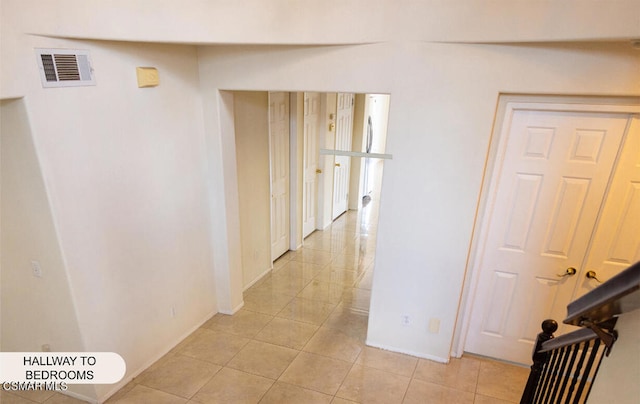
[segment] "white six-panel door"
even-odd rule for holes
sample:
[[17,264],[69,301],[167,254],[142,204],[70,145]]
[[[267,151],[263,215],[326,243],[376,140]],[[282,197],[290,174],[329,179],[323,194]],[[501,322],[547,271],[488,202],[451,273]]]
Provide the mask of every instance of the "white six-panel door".
[[[353,108],[354,100],[354,94],[348,93],[338,93],[337,100],[335,147],[336,150],[351,151],[353,120],[354,112]],[[349,181],[350,175],[350,157],[344,156],[336,156],[334,168],[334,187],[333,196],[332,219],[335,219],[347,210],[348,204]]]
[[271,229],[272,261],[288,251],[289,246],[289,165],[289,100],[288,93],[280,92],[270,92],[269,97],[269,121],[271,176]]
[[[632,121],[616,168],[611,182],[609,191],[593,237],[592,245],[588,254],[583,270],[583,276],[578,279],[578,286],[573,298],[577,298],[588,292],[636,262],[640,261],[640,118],[635,117]],[[597,279],[591,279],[584,276],[589,271],[593,271]]]
[[304,147],[303,164],[304,168],[303,175],[303,210],[302,214],[303,228],[303,238],[307,236],[316,229],[317,205],[317,179],[318,159],[318,131],[320,119],[320,93],[308,93],[304,92]]
[[[533,343],[543,319],[552,318],[561,321],[566,315],[566,306],[572,299],[577,282],[584,276],[582,268],[611,174],[629,118],[625,115],[571,112],[515,110],[505,122],[499,155],[495,166],[474,269],[477,279],[477,284],[465,347],[465,351],[525,364],[530,362]],[[570,267],[576,268],[577,274],[562,276]]]

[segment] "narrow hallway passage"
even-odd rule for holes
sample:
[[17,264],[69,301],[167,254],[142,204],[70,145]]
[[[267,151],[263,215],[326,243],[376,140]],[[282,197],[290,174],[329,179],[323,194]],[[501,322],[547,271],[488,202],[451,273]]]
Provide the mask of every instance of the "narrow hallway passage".
[[[121,404],[248,403],[275,404],[352,403],[447,403],[518,403],[528,375],[528,369],[474,357],[466,357],[444,364],[365,346],[375,253],[380,186],[379,182],[373,189],[370,202],[359,211],[347,211],[325,230],[312,233],[299,251],[290,251],[276,261],[272,273],[244,292],[245,306],[233,316],[217,314],[157,362],[113,396],[108,402]],[[9,403],[27,404],[35,402],[73,404],[81,401],[49,392],[26,392],[19,396],[5,392],[2,398]],[[382,164],[378,162],[372,165],[372,173],[380,173]]]

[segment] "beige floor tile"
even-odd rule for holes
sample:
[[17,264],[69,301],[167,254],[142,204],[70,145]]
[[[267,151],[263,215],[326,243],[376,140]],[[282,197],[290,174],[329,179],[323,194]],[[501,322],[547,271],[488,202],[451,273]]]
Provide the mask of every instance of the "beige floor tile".
[[352,404],[356,403],[356,402],[349,400],[344,399],[339,397],[334,397],[332,401],[331,400],[331,404]]
[[519,403],[519,401],[508,401],[502,400],[492,397],[485,396],[478,394],[476,394],[473,403],[476,404],[510,404]]
[[356,271],[363,272],[366,267],[372,262],[374,258],[372,254],[362,255],[364,254],[355,253],[357,254],[341,254],[336,256],[331,260],[330,264],[335,268],[341,268],[347,270],[352,270]]
[[10,393],[6,391],[3,391],[0,387],[0,403],[5,404],[32,404],[36,402],[37,401],[32,401],[25,398],[19,396],[13,393]]
[[273,272],[272,277],[289,276],[312,280],[324,267],[324,265],[319,265],[294,261],[291,261],[278,270]]
[[307,285],[298,295],[298,297],[318,301],[325,303],[337,303],[341,301],[344,291],[350,289],[343,285],[319,281],[315,279]]
[[168,393],[185,398],[190,398],[216,374],[221,368],[221,366],[184,356],[176,355],[159,367],[153,370],[144,372],[138,380],[139,384]]
[[418,362],[417,358],[411,356],[393,352],[371,347],[364,347],[357,359],[355,363],[360,365],[408,377],[412,377],[415,369]]
[[368,324],[368,313],[363,311],[359,308],[354,308],[344,303],[339,304],[322,326],[339,330],[343,333],[357,339],[363,343],[366,339],[367,330]]
[[277,382],[269,391],[260,402],[260,404],[325,404],[331,402],[332,396],[285,383]]
[[316,238],[314,239],[305,239],[304,244],[304,249],[309,249],[318,250],[335,253],[339,253],[344,250],[347,245],[346,241],[343,239],[321,238]]
[[333,254],[329,252],[317,250],[307,249],[302,249],[295,252],[291,260],[294,261],[314,264],[319,265],[325,265],[329,263],[333,258]]
[[346,226],[346,225],[341,228],[338,226],[332,227],[326,231],[330,234],[332,238],[337,239],[343,239],[347,243],[352,241],[360,237],[359,233],[355,226]]
[[353,286],[358,276],[357,272],[340,268],[335,267],[331,265],[327,265],[316,277],[316,280],[325,282],[341,284],[347,286]]
[[291,348],[301,350],[311,338],[320,326],[277,317],[265,326],[261,332],[256,335],[255,339],[257,340]]
[[283,273],[278,276],[271,276],[265,279],[255,288],[251,292],[253,293],[263,291],[269,291],[273,293],[278,293],[293,296],[297,295],[311,280],[291,275],[285,277]]
[[240,404],[247,404],[258,403],[263,396],[270,388],[274,384],[274,380],[228,368],[222,368],[205,386],[200,389],[192,399],[194,401],[206,404],[225,404],[229,403]]
[[324,303],[302,298],[294,298],[284,309],[277,314],[277,317],[286,318],[293,320],[309,323],[316,325],[321,325],[329,316],[336,306],[336,304]]
[[475,393],[477,384],[480,367],[480,361],[476,359],[463,357],[459,359],[453,357],[448,364],[439,363],[423,359],[420,359],[413,378],[423,381],[434,383]]
[[27,390],[25,391],[11,391],[11,394],[37,403],[42,403],[44,402],[55,394],[55,391]]
[[203,329],[199,335],[188,344],[178,351],[179,354],[190,357],[221,365],[225,365],[230,360],[250,341],[249,339],[217,331],[207,329]]
[[251,291],[245,294],[244,299],[244,308],[251,311],[269,315],[274,315],[281,311],[293,298],[293,296],[277,293],[267,293],[263,290],[259,290],[255,293]]
[[315,230],[315,231],[311,233],[311,234],[304,238],[303,247],[305,243],[314,242],[324,239],[328,239],[332,238],[330,232],[321,230]]
[[48,390],[24,390],[20,391],[11,391],[11,394],[37,403],[43,403],[52,397],[57,392]]
[[155,362],[150,366],[158,366],[163,361],[169,359],[172,355],[176,354],[187,345],[197,338],[203,331],[206,327],[204,326],[213,319],[213,317],[200,327],[186,337],[175,346],[165,355]]
[[368,317],[369,310],[370,306],[371,296],[371,291],[364,289],[352,288],[345,291],[343,295],[342,304],[345,307],[349,307],[352,311],[356,312],[360,312]]
[[354,365],[336,394],[336,396],[351,400],[358,402],[376,404],[376,403],[385,404],[402,403],[406,391],[411,378],[359,365]]
[[228,367],[256,375],[263,376],[274,380],[278,378],[291,363],[298,354],[299,351],[284,347],[258,341],[250,341],[227,365]]
[[492,397],[508,401],[518,402],[520,399],[529,374],[529,369],[504,363],[481,360],[476,393],[486,396]]
[[370,290],[372,289],[373,275],[373,265],[371,265],[355,280],[354,287],[359,289]]
[[220,331],[248,338],[252,338],[268,323],[272,320],[272,316],[250,311],[245,309],[243,309],[232,315],[217,314],[203,326],[212,330]]
[[435,404],[469,404],[474,402],[474,393],[459,390],[433,383],[425,382],[419,380],[413,379],[410,384],[403,402],[405,404],[422,404],[426,403]]
[[363,342],[352,337],[336,329],[321,327],[315,334],[303,349],[304,351],[350,362],[354,362],[357,358],[364,346]]
[[88,401],[78,399],[70,396],[59,393],[55,393],[53,396],[46,400],[44,404],[84,404]]
[[343,381],[351,367],[351,363],[306,352],[301,352],[278,380],[283,382],[292,384],[309,389],[327,394],[334,395]]
[[273,262],[273,269],[274,271],[280,268],[290,261],[291,258],[293,254],[293,251],[288,251],[278,258]]
[[128,393],[134,388],[138,385],[135,380],[132,380],[124,386],[118,390],[115,394],[112,395],[106,403],[110,403],[116,401],[121,398],[126,394]]
[[151,403],[158,404],[183,404],[187,402],[187,400],[183,398],[161,391],[141,385],[137,385],[133,389],[123,396],[113,400],[109,400],[107,404],[147,404]]

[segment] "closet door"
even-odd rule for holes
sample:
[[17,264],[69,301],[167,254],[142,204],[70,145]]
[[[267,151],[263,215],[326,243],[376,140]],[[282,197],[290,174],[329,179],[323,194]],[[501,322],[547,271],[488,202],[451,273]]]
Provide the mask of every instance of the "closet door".
[[[348,93],[338,93],[337,104],[337,115],[335,145],[335,150],[351,151],[354,109],[354,94]],[[334,167],[334,185],[333,198],[332,219],[335,219],[347,210],[349,194],[350,162],[350,157],[346,156],[336,156]]]
[[[609,190],[601,215],[599,219],[587,259],[573,299],[576,299],[640,260],[640,118],[633,118]],[[595,279],[585,276],[591,271]]]
[[582,268],[616,159],[629,119],[629,115],[531,110],[514,110],[505,118],[499,155],[496,160],[474,268],[477,280],[465,350],[487,356],[525,364],[529,364],[535,337],[540,331],[540,323],[547,318],[562,320],[566,314],[566,306],[572,299],[578,281],[584,279]]
[[272,261],[288,251],[290,235],[289,230],[289,220],[290,216],[289,207],[289,100],[288,93],[280,92],[271,92],[269,96],[269,121],[270,143],[271,181],[271,227]]

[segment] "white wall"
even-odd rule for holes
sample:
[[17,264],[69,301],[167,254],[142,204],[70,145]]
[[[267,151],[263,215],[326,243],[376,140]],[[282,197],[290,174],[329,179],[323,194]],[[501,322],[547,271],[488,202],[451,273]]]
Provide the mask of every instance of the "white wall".
[[[212,262],[212,229],[207,185],[208,169],[198,74],[196,47],[146,44],[122,44],[103,42],[75,42],[39,37],[20,37],[14,42],[8,42],[3,33],[3,65],[7,54],[24,70],[19,79],[13,79],[20,85],[44,179],[75,305],[79,329],[86,351],[113,351],[123,356],[128,367],[124,382],[145,368],[217,311],[216,292]],[[97,83],[94,87],[44,89],[40,86],[33,47],[90,49]],[[160,84],[157,88],[138,89],[136,82],[135,66],[156,66],[160,75]],[[100,385],[95,388],[98,398],[106,396],[120,386]],[[69,317],[74,314],[63,309],[50,319]],[[2,26],[10,18],[3,14]]]
[[[0,131],[0,188],[2,192],[0,202],[0,220],[2,227],[0,246],[1,253],[0,294],[0,350],[7,352],[39,352],[46,343],[52,351],[80,352],[85,350],[77,319],[63,257],[58,244],[57,234],[32,138],[29,122],[23,99],[0,101],[1,126]],[[70,385],[70,392],[96,399],[95,389],[89,385]],[[37,261],[42,271],[42,277],[32,276],[31,261]]]
[[[234,136],[227,90],[285,90],[392,94],[387,150],[395,159],[385,164],[369,334],[369,343],[440,360],[449,356],[486,154],[498,95],[502,92],[559,94],[638,95],[640,56],[627,42],[541,43],[504,45],[437,43],[429,41],[533,41],[640,37],[637,0],[512,2],[508,0],[421,2],[341,2],[342,8],[322,1],[293,5],[288,0],[237,2],[196,0],[188,5],[168,0],[90,2],[79,0],[0,0],[2,69],[0,73],[0,98],[23,95],[34,141],[66,265],[81,334],[87,350],[114,350],[126,357],[130,375],[156,357],[216,309],[231,312],[242,304],[242,280]],[[32,48],[75,46],[91,50],[98,84],[95,88],[41,89]],[[201,47],[141,43],[69,42],[26,33],[90,38],[199,43]],[[140,90],[135,87],[135,66],[159,67],[161,87]],[[218,43],[329,44],[358,41],[358,46],[209,46]],[[442,319],[440,334],[428,334],[426,325],[431,317]],[[413,319],[409,327],[400,327],[401,314]],[[169,305],[177,307],[177,318],[169,317]],[[96,394],[104,397],[109,387],[100,386]]]
[[235,92],[234,99],[235,133],[238,182],[238,193],[240,216],[240,226],[243,278],[243,287],[247,288],[271,269],[271,240],[270,223],[271,219],[270,204],[270,164],[269,143],[268,92]]
[[603,359],[598,375],[593,384],[588,402],[598,403],[635,404],[640,396],[640,349],[640,309],[621,315],[618,319],[616,326],[618,333],[618,339],[613,346],[610,356]]
[[498,41],[547,41],[606,39],[638,37],[638,0],[615,0],[599,1],[567,0],[559,2],[552,0],[523,1],[501,0],[354,0],[347,2],[339,0],[305,1],[277,0],[247,0],[239,1],[217,0],[190,0],[188,7],[174,0],[113,0],[106,2],[88,2],[84,0],[55,0],[44,3],[39,0],[2,0],[11,15],[30,33],[59,35],[74,38],[95,38],[134,41],[153,41],[169,43],[323,44],[368,43],[383,41],[455,41],[476,43]]
[[[201,81],[206,88],[275,89],[330,91],[335,90],[364,93],[387,93],[392,96],[386,152],[394,158],[385,164],[376,261],[368,340],[370,344],[444,361],[448,360],[458,308],[482,176],[497,100],[500,93],[628,95],[640,93],[637,77],[640,55],[626,43],[549,44],[545,45],[484,45],[440,44],[414,42],[357,46],[298,48],[266,47],[200,47]],[[430,318],[441,319],[440,333],[432,335],[426,331]],[[400,320],[404,314],[411,316],[412,326],[402,328]]]

